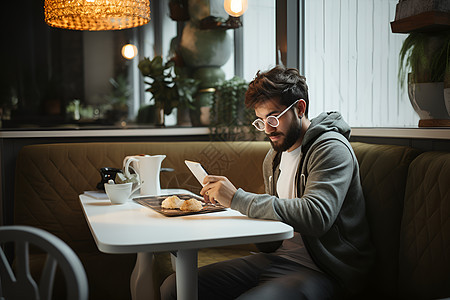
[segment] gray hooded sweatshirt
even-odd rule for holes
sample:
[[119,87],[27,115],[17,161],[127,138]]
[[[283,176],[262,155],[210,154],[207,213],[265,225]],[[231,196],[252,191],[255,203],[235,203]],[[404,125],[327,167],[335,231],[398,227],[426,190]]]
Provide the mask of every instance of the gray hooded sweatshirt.
[[333,278],[350,293],[356,293],[365,286],[367,274],[373,262],[374,252],[370,241],[368,224],[366,218],[365,203],[359,176],[359,166],[355,155],[349,142],[350,128],[336,111],[322,114],[312,120],[302,142],[302,151],[295,182],[299,198],[291,199],[281,199],[277,197],[276,184],[279,174],[280,153],[270,149],[263,163],[263,170],[266,194],[253,194],[238,188],[230,207],[250,217],[277,220],[284,222],[292,226],[294,230],[302,235],[304,244],[315,264],[324,272]]

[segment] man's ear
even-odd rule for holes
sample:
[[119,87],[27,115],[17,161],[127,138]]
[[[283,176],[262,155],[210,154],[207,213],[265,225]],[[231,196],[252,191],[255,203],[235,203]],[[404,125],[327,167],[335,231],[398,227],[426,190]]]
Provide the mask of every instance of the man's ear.
[[305,114],[306,107],[306,103],[304,99],[300,99],[296,106],[297,106],[298,115],[299,117],[303,117]]

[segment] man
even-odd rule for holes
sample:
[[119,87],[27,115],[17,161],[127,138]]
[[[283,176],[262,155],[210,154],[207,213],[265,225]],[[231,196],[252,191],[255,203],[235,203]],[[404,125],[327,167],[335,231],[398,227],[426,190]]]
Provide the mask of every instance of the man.
[[[263,253],[209,265],[199,269],[199,299],[338,299],[356,293],[364,286],[367,274],[373,260],[373,251],[370,243],[368,226],[365,215],[365,205],[359,175],[358,163],[349,142],[350,128],[337,112],[323,113],[310,121],[308,117],[308,90],[305,79],[297,70],[276,67],[266,73],[259,73],[250,84],[245,99],[246,106],[254,109],[257,119],[252,124],[259,130],[266,132],[272,147],[267,154],[263,164],[264,183],[267,194],[261,195],[246,192],[235,188],[227,178],[220,176],[206,176],[201,194],[208,201],[230,207],[250,217],[277,220],[287,223],[294,228],[295,234],[293,238],[282,242],[259,245]],[[163,299],[176,296],[173,274],[165,282],[161,288]]]

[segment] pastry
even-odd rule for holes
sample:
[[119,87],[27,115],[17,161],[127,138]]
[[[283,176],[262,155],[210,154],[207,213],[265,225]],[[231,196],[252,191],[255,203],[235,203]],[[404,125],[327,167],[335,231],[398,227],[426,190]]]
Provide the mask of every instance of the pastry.
[[180,207],[180,210],[184,211],[195,212],[199,211],[203,208],[202,203],[202,202],[192,198],[189,199],[184,201]]
[[162,201],[161,206],[162,208],[169,209],[178,209],[185,201],[174,195],[168,197],[164,200]]

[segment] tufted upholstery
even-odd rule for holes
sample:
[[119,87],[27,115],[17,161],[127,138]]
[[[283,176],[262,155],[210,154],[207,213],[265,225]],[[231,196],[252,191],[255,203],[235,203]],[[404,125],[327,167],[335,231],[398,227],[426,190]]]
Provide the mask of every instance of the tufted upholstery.
[[[89,279],[91,299],[129,299],[129,279],[135,260],[135,255],[111,255],[100,253],[97,249],[80,207],[78,195],[87,190],[94,190],[96,185],[100,180],[99,169],[103,167],[122,167],[123,158],[128,155],[143,154],[168,154],[161,166],[175,169],[175,172],[161,172],[161,188],[184,188],[198,193],[201,187],[184,164],[185,159],[200,161],[208,172],[229,177],[237,187],[245,187],[248,191],[263,192],[262,169],[262,161],[269,147],[267,142],[172,142],[170,143],[84,143],[33,145],[24,147],[19,154],[17,162],[16,175],[14,219],[15,224],[22,224],[38,227],[53,233],[65,241],[80,257],[86,269]],[[252,170],[252,172],[242,176],[242,170]]]
[[[93,190],[100,179],[99,171],[101,167],[121,167],[123,158],[128,155],[143,154],[166,154],[167,158],[162,163],[163,167],[174,168],[175,172],[161,173],[161,187],[166,188],[180,187],[198,193],[201,187],[183,163],[185,159],[200,161],[209,173],[227,176],[236,186],[252,192],[263,193],[262,162],[270,145],[266,142],[161,142],[157,143],[88,143],[33,145],[22,148],[17,161],[15,195],[15,223],[34,226],[50,231],[65,241],[79,255],[88,275],[90,290],[90,299],[130,299],[129,280],[135,260],[135,255],[111,255],[99,253],[81,211],[78,195],[86,190]],[[367,214],[377,255],[369,288],[360,299],[375,298],[379,299],[450,297],[450,219],[449,179],[450,175],[450,153],[421,152],[408,147],[352,143],[359,163],[362,184],[367,206]],[[248,248],[228,249],[205,249],[199,253],[199,265],[243,255],[249,252]],[[155,262],[160,276],[164,277],[171,272],[169,259],[167,253],[159,253]],[[36,255],[36,265],[40,261]]]
[[434,152],[422,153],[409,167],[409,172],[403,217],[401,225],[400,254],[400,295],[406,299],[432,299],[450,297],[450,153]]
[[352,143],[360,168],[360,176],[367,207],[367,214],[372,236],[372,240],[377,251],[376,260],[370,283],[371,290],[377,291],[378,296],[387,297],[398,293],[398,262],[400,226],[402,216],[407,174],[409,165],[420,153],[419,151],[408,147],[381,145],[373,145],[362,143]]

